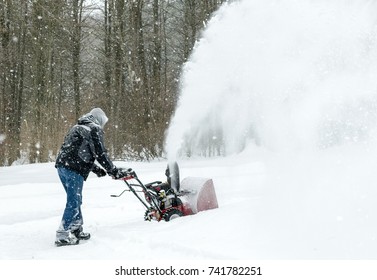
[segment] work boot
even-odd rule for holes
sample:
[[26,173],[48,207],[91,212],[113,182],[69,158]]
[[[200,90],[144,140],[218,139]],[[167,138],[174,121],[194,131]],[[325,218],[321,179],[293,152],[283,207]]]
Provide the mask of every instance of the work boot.
[[62,239],[58,239],[55,241],[55,245],[58,247],[62,246],[77,245],[79,244],[79,239],[74,235],[70,234],[69,237]]
[[74,231],[73,232],[73,233],[78,240],[86,240],[90,239],[91,236],[90,233],[86,233],[79,229],[78,229]]

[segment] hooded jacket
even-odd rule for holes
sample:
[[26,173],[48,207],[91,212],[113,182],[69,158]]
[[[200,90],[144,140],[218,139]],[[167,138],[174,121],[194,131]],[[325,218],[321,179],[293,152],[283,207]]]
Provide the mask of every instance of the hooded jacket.
[[77,124],[70,129],[65,138],[57,157],[55,167],[62,167],[76,172],[83,176],[86,181],[90,171],[95,172],[100,168],[94,163],[96,159],[108,172],[115,169],[115,167],[107,154],[104,144],[103,135],[104,135],[103,128],[107,121],[108,120],[104,112],[99,108],[95,108],[89,113],[83,116],[79,119]]

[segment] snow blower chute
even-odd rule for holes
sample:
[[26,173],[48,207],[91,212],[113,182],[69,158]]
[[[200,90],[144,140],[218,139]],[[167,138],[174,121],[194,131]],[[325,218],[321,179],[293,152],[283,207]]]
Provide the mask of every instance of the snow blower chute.
[[[144,219],[148,221],[155,220],[159,221],[162,220],[169,221],[177,217],[195,214],[201,211],[218,208],[218,203],[212,179],[197,177],[187,177],[180,183],[178,163],[168,164],[165,174],[167,178],[167,182],[155,181],[144,185],[132,169],[122,169],[123,177],[119,179],[124,181],[127,186],[125,190],[118,195],[110,195],[113,197],[120,197],[124,192],[129,191],[133,193],[137,198],[146,208]],[[145,195],[141,196],[137,193],[142,193]]]

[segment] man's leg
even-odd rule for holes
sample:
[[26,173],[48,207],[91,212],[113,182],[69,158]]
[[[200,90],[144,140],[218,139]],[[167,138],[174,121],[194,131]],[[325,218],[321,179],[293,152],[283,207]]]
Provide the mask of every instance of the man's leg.
[[59,176],[67,195],[67,200],[61,223],[56,236],[58,240],[68,240],[69,238],[74,239],[71,233],[76,230],[82,227],[83,221],[81,212],[82,196],[82,192],[83,184],[84,180],[82,176],[70,170],[63,168],[58,168],[58,172]]

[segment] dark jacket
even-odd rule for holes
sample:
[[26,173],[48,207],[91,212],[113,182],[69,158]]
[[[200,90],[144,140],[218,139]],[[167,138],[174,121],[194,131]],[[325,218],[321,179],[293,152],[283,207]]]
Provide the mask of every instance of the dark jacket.
[[97,173],[99,167],[93,162],[96,160],[109,172],[115,168],[108,156],[104,145],[103,136],[103,131],[97,120],[91,114],[87,114],[79,119],[77,124],[70,129],[64,140],[64,142],[58,154],[55,167],[63,167],[76,172],[83,176],[86,181],[90,171]]

